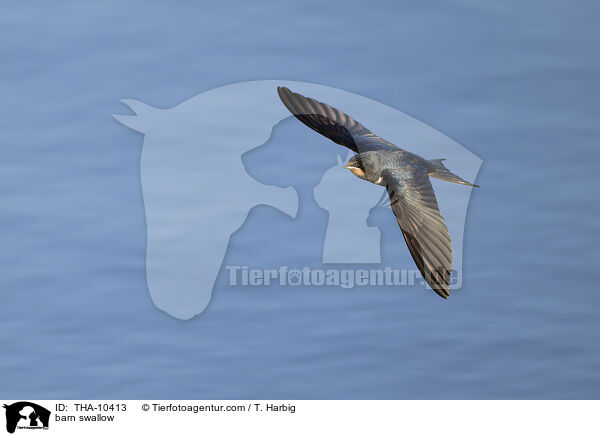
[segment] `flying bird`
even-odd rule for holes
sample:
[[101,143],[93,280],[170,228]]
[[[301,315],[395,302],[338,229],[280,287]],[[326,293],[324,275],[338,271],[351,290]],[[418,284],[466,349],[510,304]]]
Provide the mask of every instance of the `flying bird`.
[[326,104],[291,91],[285,87],[278,87],[278,94],[286,108],[299,120],[310,128],[338,144],[344,146],[357,153],[350,159],[345,167],[358,177],[386,188],[392,209],[412,257],[424,279],[437,294],[444,298],[448,298],[452,261],[452,248],[451,239],[443,217],[440,213],[437,201],[429,176],[450,182],[475,187],[479,186],[468,182],[449,171],[443,164],[443,159],[428,160],[405,150],[376,135],[350,116]]

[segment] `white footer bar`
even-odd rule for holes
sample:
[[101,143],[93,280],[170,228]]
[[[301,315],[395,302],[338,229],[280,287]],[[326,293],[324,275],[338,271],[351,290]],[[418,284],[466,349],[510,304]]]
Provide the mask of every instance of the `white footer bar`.
[[1,435],[6,430],[20,436],[35,435],[106,435],[108,431],[120,434],[184,434],[189,433],[215,435],[308,435],[312,434],[375,435],[478,435],[521,435],[542,434],[546,436],[571,434],[584,435],[600,435],[600,423],[597,418],[600,403],[596,401],[340,401],[235,400],[227,401],[196,400],[192,401],[166,400],[126,401],[116,400],[0,400],[5,407],[0,413]]

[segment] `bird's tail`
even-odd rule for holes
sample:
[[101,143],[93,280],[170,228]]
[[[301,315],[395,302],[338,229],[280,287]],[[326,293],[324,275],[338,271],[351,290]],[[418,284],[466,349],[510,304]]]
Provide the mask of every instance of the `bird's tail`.
[[433,159],[428,161],[434,166],[433,171],[429,172],[429,176],[437,178],[448,182],[460,184],[469,186],[478,187],[480,186],[468,182],[456,175],[449,171],[442,162],[446,159]]

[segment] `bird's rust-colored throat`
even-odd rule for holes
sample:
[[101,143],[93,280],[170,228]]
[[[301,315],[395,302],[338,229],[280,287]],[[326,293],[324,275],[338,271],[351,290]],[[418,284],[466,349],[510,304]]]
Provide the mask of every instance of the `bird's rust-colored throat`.
[[355,175],[361,178],[365,178],[366,176],[365,172],[360,168],[358,167],[346,165],[344,168],[348,169]]

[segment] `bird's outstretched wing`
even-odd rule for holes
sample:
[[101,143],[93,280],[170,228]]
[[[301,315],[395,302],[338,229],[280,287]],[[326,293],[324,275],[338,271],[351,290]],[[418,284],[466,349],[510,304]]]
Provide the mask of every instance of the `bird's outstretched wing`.
[[338,144],[346,147],[357,153],[373,150],[390,149],[398,150],[398,147],[374,134],[360,123],[344,113],[326,104],[311,98],[307,98],[284,87],[278,87],[278,93],[283,103],[294,116],[307,126]]
[[392,209],[396,217],[410,252],[423,277],[435,292],[443,298],[447,298],[450,292],[449,288],[452,259],[452,248],[450,236],[444,220],[440,212],[433,188],[426,172],[419,173],[396,170],[384,171],[383,176],[390,199]]

